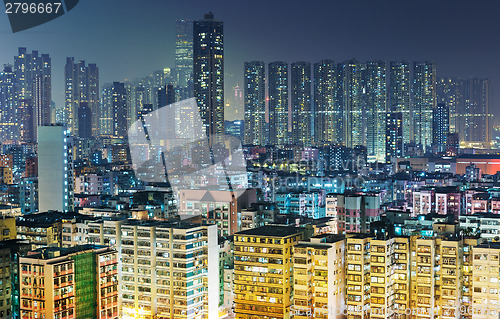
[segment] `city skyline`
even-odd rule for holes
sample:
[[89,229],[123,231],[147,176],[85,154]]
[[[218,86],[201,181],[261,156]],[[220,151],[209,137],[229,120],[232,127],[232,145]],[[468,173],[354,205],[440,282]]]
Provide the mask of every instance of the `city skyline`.
[[[435,63],[439,70],[437,76],[478,77],[491,77],[493,91],[498,90],[498,78],[495,66],[496,57],[499,50],[494,42],[494,35],[500,27],[491,14],[499,4],[492,2],[483,6],[475,6],[469,2],[446,2],[433,3],[432,10],[426,11],[426,24],[418,24],[419,12],[425,10],[425,1],[421,8],[395,2],[380,7],[368,1],[352,3],[318,4],[312,5],[310,10],[299,10],[292,7],[288,17],[274,16],[278,7],[266,5],[267,11],[258,10],[263,4],[255,3],[236,10],[235,4],[211,4],[196,2],[196,10],[190,5],[175,3],[170,5],[145,2],[143,11],[139,12],[130,9],[132,2],[120,2],[119,12],[121,16],[111,28],[104,12],[116,10],[114,2],[100,3],[90,1],[83,3],[66,15],[32,30],[11,34],[6,15],[0,19],[0,30],[4,39],[0,54],[0,63],[11,63],[18,46],[52,54],[53,97],[58,107],[63,107],[64,84],[64,60],[71,56],[97,64],[100,69],[100,80],[102,84],[139,78],[161,69],[174,66],[176,20],[185,19],[196,20],[209,10],[225,23],[225,88],[227,93],[236,85],[243,86],[243,65],[245,61],[307,61],[311,63],[324,59],[345,60],[353,58],[360,60],[381,60],[387,62],[394,60],[422,61],[429,60]],[[243,110],[239,109],[237,114],[231,109],[226,111],[229,119],[243,119]],[[392,28],[378,23],[391,17],[402,28]],[[360,23],[351,27],[348,18],[355,9],[360,19]],[[308,27],[302,28],[286,22],[294,18],[304,21]],[[263,24],[249,28],[251,17],[259,17]],[[377,22],[380,29],[378,33],[367,31],[367,26]],[[76,41],[68,35],[77,31],[81,34]],[[91,17],[94,23],[83,28],[84,22]],[[142,25],[137,23],[127,25],[127,21],[148,21]],[[497,115],[497,103],[493,100],[493,111]],[[162,36],[138,36],[159,33]],[[334,15],[335,12],[345,12],[341,15]],[[151,6],[159,10],[150,10]],[[273,21],[282,21],[274,25]]]

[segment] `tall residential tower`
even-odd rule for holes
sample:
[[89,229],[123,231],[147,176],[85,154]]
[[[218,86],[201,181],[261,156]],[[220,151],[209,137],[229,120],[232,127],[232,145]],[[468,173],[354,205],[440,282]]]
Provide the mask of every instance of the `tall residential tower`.
[[269,137],[271,145],[284,145],[289,143],[289,134],[288,129],[289,125],[288,120],[289,116],[288,115],[289,102],[288,65],[286,62],[273,62],[268,65],[269,72],[268,75],[269,79],[268,84],[269,106]]
[[291,64],[291,97],[292,119],[292,123],[291,142],[297,145],[306,146],[306,147],[311,145],[311,76],[311,70],[310,63],[306,62],[297,62]]
[[195,21],[193,27],[193,63],[194,85],[194,94],[197,101],[203,123],[206,129],[207,137],[211,139],[217,135],[224,135],[224,65],[223,34],[223,22],[214,19],[214,15],[210,12],[204,16],[204,20]]
[[266,137],[267,133],[267,125],[265,115],[265,66],[264,62],[258,61],[253,61],[251,62],[245,62],[244,69],[244,117],[245,121],[244,128],[245,132],[244,137],[244,143],[254,145],[266,145],[267,141]]

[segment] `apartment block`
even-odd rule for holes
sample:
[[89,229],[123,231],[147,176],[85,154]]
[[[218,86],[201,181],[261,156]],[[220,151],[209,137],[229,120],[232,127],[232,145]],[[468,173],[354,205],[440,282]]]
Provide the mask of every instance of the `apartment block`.
[[20,286],[20,316],[27,319],[38,318],[56,319],[61,318],[100,318],[104,319],[119,318],[118,309],[118,291],[119,281],[117,252],[111,249],[103,246],[82,245],[70,248],[48,248],[37,250],[19,258]]
[[497,319],[499,315],[500,298],[499,291],[499,271],[500,243],[492,243],[477,246],[472,248],[472,274],[473,278],[472,291],[472,310],[466,311],[474,319]]
[[146,319],[159,318],[184,318],[188,319],[203,318],[218,319],[219,289],[217,227],[213,225],[206,226],[150,221],[151,222],[128,220],[121,227],[121,243],[119,243],[122,263],[121,273],[123,282],[121,291],[122,301],[122,318],[142,318]]
[[216,224],[219,230],[219,236],[229,236],[238,231],[238,214],[242,209],[249,208],[251,204],[257,201],[256,190],[238,190],[232,191],[202,190],[183,189],[179,191],[179,215],[188,215],[192,216],[201,215],[203,220],[210,224]]
[[310,241],[302,241],[294,246],[294,271],[293,275],[294,293],[294,302],[292,308],[293,318],[298,319],[326,318],[333,319],[338,319],[343,318],[343,313],[339,311],[345,308],[345,237],[342,235],[325,234],[316,236],[310,238]]
[[31,246],[27,241],[12,239],[5,239],[0,242],[0,318],[19,318],[19,276],[18,265],[17,263],[19,254],[24,254],[30,250]]
[[370,304],[370,236],[363,234],[359,234],[346,238],[346,288],[346,307],[347,319],[365,319],[370,317],[368,311]]
[[269,225],[236,233],[234,237],[234,270],[235,318],[242,319],[252,319],[256,318],[269,319],[275,318],[284,319],[292,318],[291,309],[294,285],[293,278],[293,247],[298,241],[302,240],[304,235],[300,228],[289,226],[280,226]]
[[338,228],[338,233],[342,234],[346,232],[358,233],[362,233],[370,230],[370,223],[377,221],[379,217],[381,200],[380,199],[380,194],[372,193],[355,193],[347,194],[327,194],[325,203],[326,205],[326,217],[331,217],[335,218]]
[[16,239],[17,235],[16,224],[16,219],[12,217],[5,217],[1,219],[0,220],[0,241],[10,240],[12,239]]

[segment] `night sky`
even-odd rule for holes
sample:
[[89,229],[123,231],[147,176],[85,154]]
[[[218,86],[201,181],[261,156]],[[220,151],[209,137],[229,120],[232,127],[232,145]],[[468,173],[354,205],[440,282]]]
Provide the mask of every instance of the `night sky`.
[[[78,6],[60,18],[33,29],[12,34],[6,13],[0,11],[0,64],[11,63],[19,45],[51,55],[53,72],[53,98],[59,107],[63,106],[65,57],[70,56],[99,65],[101,84],[141,77],[163,68],[173,66],[175,43],[175,19],[201,19],[206,12],[213,11],[216,19],[224,21],[226,84],[226,99],[232,87],[243,82],[243,62],[254,60],[272,61],[279,60],[291,62],[302,60],[313,62],[327,58],[340,62],[353,57],[361,61],[377,59],[384,60],[429,60],[436,63],[438,76],[491,77],[494,100],[492,106],[495,115],[500,117],[500,98],[496,98],[500,89],[500,0],[453,1],[445,0],[394,1],[376,0],[290,1],[234,1],[81,0]],[[232,120],[235,116],[234,110],[226,110],[226,117]]]

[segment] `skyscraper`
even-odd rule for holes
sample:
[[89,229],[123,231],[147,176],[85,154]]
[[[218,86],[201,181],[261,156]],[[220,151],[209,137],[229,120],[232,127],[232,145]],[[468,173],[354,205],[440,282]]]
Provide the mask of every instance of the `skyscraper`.
[[402,125],[403,143],[407,144],[412,141],[413,127],[411,119],[410,104],[411,87],[410,82],[410,70],[409,63],[405,61],[400,62],[390,62],[389,104],[388,111],[393,112],[400,112],[402,115]]
[[125,88],[125,84],[121,82],[113,82],[111,94],[111,100],[113,119],[113,136],[121,138],[126,137],[128,128],[127,123],[127,93]]
[[433,110],[436,106],[436,68],[432,62],[414,62],[413,71],[413,108],[412,112],[413,116],[414,129],[415,143],[421,145],[424,152],[430,147],[432,140],[432,114]]
[[489,79],[481,79],[475,78],[465,81],[464,86],[464,102],[461,109],[457,112],[460,116],[458,120],[459,124],[460,141],[473,142],[484,142],[489,143],[491,139],[491,125],[490,102],[490,83]]
[[386,127],[387,105],[386,72],[386,66],[384,62],[378,61],[367,62],[366,65],[364,80],[364,100],[365,106],[364,111],[366,120],[367,138],[366,143],[369,161],[374,161],[381,162],[385,161],[386,155]]
[[39,212],[46,212],[50,210],[65,212],[73,211],[73,163],[71,151],[71,146],[69,133],[64,125],[52,125],[48,126],[38,126],[38,169],[39,201]]
[[343,80],[343,96],[344,124],[344,142],[346,146],[352,148],[358,145],[365,145],[366,140],[364,132],[363,113],[363,74],[365,67],[365,65],[355,60],[350,60],[342,64]]
[[194,85],[194,94],[197,101],[203,123],[206,128],[207,137],[212,141],[215,136],[224,134],[224,74],[223,41],[223,22],[214,19],[213,13],[207,13],[203,20],[195,21],[193,27],[193,63]]
[[78,125],[79,137],[84,138],[90,138],[92,135],[92,123],[91,121],[92,117],[92,113],[89,106],[87,102],[80,102],[80,105],[78,109]]
[[386,129],[386,159],[389,163],[392,157],[398,158],[403,156],[404,149],[403,138],[403,112],[387,112]]
[[0,74],[0,142],[3,142],[7,140],[19,140],[19,130],[18,125],[16,125],[18,118],[17,113],[16,92],[17,88],[14,73],[11,65],[5,65],[3,70]]
[[449,111],[448,106],[444,103],[438,103],[436,107],[433,111],[433,144],[435,145],[437,152],[445,152],[446,148],[448,134],[450,133],[449,126]]
[[438,78],[436,86],[436,91],[437,103],[444,103],[449,110],[450,116],[450,132],[456,132],[458,128],[457,125],[457,119],[462,115],[457,113],[458,110],[462,110],[464,109],[462,105],[464,102],[464,80],[457,78]]
[[[79,136],[78,129],[78,108],[80,107],[80,103],[84,102],[88,104],[88,106],[93,114],[98,114],[100,101],[99,98],[99,72],[96,64],[88,64],[87,67],[84,60],[75,63],[73,57],[68,57],[66,61],[65,72],[65,82],[66,86],[65,97],[65,104],[67,123],[72,135]],[[98,135],[100,122],[95,115],[91,119],[92,135]]]
[[169,84],[170,85],[165,85],[159,88],[158,91],[158,107],[162,107],[175,103],[175,91],[173,85]]
[[175,61],[175,69],[177,86],[184,88],[188,86],[188,82],[191,81],[193,70],[193,21],[191,20],[179,19],[181,20],[176,20],[176,38]]
[[99,114],[99,135],[109,136],[113,135],[113,114],[112,93],[113,85],[109,84],[105,84],[102,89],[102,98],[100,104],[99,112],[96,114]]
[[[51,87],[51,60],[49,54],[38,55],[38,50],[28,54],[26,48],[19,48],[18,55],[14,57],[14,71],[16,80],[18,85],[17,94],[17,101],[24,100],[33,107],[31,116],[33,121],[33,126],[36,127],[42,125],[46,125],[50,123]],[[32,142],[36,141],[37,130],[33,130],[34,133]]]
[[297,62],[291,64],[291,97],[292,119],[292,129],[291,136],[293,145],[294,144],[305,146],[311,146],[311,70],[310,63],[306,62]]
[[285,62],[273,62],[268,64],[268,74],[269,78],[268,83],[269,107],[269,140],[272,145],[283,145],[288,144],[289,140],[288,124],[288,112],[289,104],[288,95],[289,91],[288,76],[288,64]]
[[266,145],[267,125],[265,117],[265,66],[264,62],[258,61],[254,61],[250,62],[245,62],[244,67],[244,118],[245,122],[244,127],[244,143],[254,145]]
[[330,143],[339,144],[343,142],[343,114],[342,93],[343,93],[341,72],[339,72],[337,66],[333,60],[323,60],[314,64],[314,142],[319,146]]
[[96,64],[89,63],[87,67],[87,77],[88,81],[87,88],[88,89],[87,102],[90,110],[92,114],[91,122],[92,136],[99,136],[99,122],[95,115],[98,114],[99,109],[100,105],[100,98],[99,75],[99,70]]

